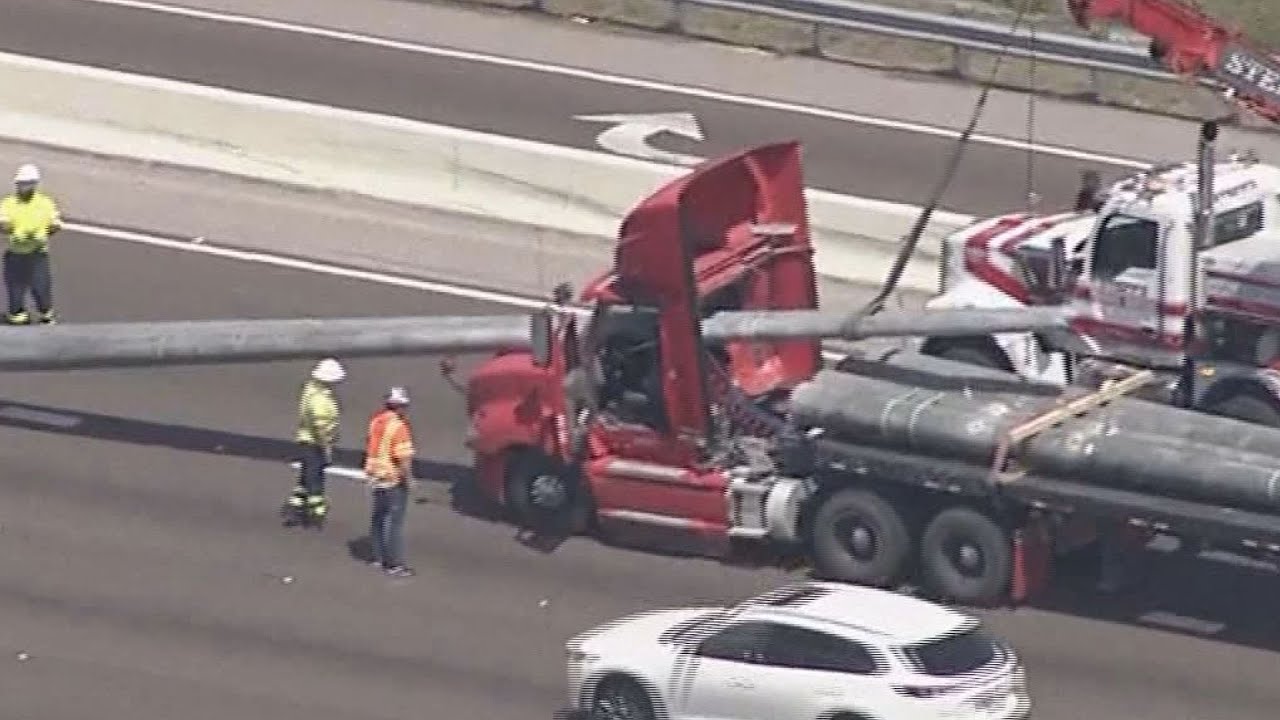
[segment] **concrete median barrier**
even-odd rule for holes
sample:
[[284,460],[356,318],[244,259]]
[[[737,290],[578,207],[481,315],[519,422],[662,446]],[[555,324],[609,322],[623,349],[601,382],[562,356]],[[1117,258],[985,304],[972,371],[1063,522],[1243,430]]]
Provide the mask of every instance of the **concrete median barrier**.
[[[685,168],[427,123],[0,53],[0,82],[20,101],[0,109],[0,137],[106,154],[468,213],[612,240],[622,216],[634,203]],[[920,210],[909,206],[812,190],[809,197],[821,274],[853,282],[879,282]],[[930,292],[935,287],[938,244],[942,236],[972,220],[964,215],[937,213],[903,282],[904,289]]]

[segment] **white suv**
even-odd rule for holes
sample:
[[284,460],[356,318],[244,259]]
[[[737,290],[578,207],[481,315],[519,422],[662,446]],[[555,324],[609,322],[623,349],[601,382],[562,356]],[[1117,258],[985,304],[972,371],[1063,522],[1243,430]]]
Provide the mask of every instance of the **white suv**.
[[976,618],[928,602],[885,591],[835,583],[809,582],[789,585],[731,607],[689,607],[642,613],[610,622],[574,637],[567,643],[569,707],[574,716],[600,720],[1008,720],[1030,718],[1030,702],[1021,663],[1011,647],[984,634]]

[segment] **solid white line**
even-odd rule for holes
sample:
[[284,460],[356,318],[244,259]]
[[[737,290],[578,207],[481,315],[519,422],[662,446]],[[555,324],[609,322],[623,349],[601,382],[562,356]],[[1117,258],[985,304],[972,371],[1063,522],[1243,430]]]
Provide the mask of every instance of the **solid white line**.
[[[958,138],[961,132],[947,128],[786,102],[693,86],[651,80],[549,63],[498,56],[475,51],[464,51],[421,43],[402,41],[365,34],[231,13],[176,6],[142,0],[84,0],[101,4],[292,33],[421,54],[493,65],[704,99],[937,137]],[[1045,145],[1013,139],[974,133],[971,142],[1019,150],[1030,150],[1048,155],[1121,167],[1142,169],[1152,166],[1150,162],[1095,153],[1068,147]]]
[[350,279],[356,279],[391,286],[510,306],[532,309],[544,307],[547,302],[506,293],[469,288],[463,286],[341,266],[261,252],[221,247],[202,242],[180,240],[82,223],[65,223],[66,229],[98,237],[271,266]]
[[[67,222],[65,229],[97,237],[263,265],[368,282],[532,310],[545,307],[548,301],[513,294],[467,287],[455,284],[342,266],[316,261],[288,257],[265,252],[222,247],[204,241],[172,239],[150,234],[76,222]],[[838,360],[845,357],[839,353],[823,352],[828,360]]]

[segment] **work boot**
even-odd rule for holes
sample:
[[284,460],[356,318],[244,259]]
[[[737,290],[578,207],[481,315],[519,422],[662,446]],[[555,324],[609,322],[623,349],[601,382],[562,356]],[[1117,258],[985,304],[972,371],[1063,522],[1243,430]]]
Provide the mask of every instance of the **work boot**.
[[313,496],[307,499],[308,506],[306,513],[306,526],[318,529],[322,529],[325,523],[327,512],[327,506],[324,496]]
[[296,492],[287,499],[280,510],[284,527],[294,527],[306,524],[306,515],[304,510],[305,496]]

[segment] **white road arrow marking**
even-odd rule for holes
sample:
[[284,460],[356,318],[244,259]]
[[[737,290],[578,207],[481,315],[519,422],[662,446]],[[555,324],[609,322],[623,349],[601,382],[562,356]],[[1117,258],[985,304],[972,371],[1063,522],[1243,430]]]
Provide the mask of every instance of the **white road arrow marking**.
[[603,148],[619,154],[678,165],[695,165],[703,162],[705,158],[666,151],[649,145],[650,138],[654,135],[665,132],[701,142],[704,138],[699,122],[692,113],[684,112],[657,113],[586,115],[575,116],[576,120],[609,123],[614,125],[598,135],[595,141]]

